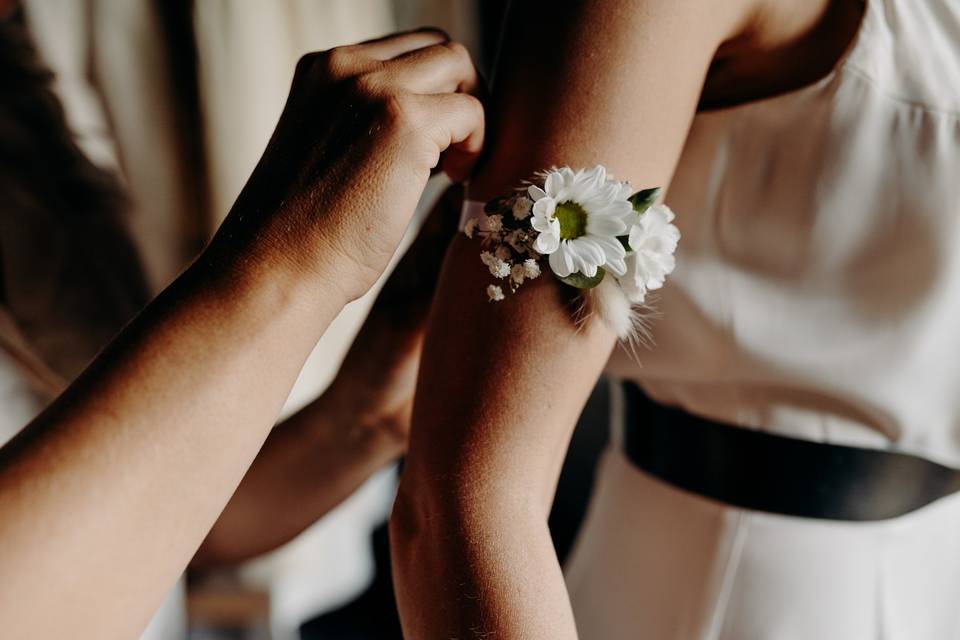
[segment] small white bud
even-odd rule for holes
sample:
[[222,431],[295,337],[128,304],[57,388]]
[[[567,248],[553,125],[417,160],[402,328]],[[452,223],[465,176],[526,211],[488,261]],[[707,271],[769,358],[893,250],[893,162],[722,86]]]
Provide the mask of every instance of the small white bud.
[[518,220],[525,220],[531,213],[533,202],[531,199],[526,196],[519,196],[513,201],[512,212],[513,216]]
[[533,279],[538,277],[541,273],[540,265],[533,259],[526,259],[523,264],[524,275],[528,278]]
[[492,263],[488,265],[490,273],[495,277],[499,279],[505,278],[509,276],[511,272],[511,264],[498,258],[494,258]]
[[523,284],[525,277],[525,269],[523,265],[517,264],[512,267],[511,272],[511,278],[516,285],[520,285]]
[[485,216],[481,221],[480,226],[483,231],[492,232],[498,232],[502,230],[502,216],[498,214],[493,214],[495,215]]

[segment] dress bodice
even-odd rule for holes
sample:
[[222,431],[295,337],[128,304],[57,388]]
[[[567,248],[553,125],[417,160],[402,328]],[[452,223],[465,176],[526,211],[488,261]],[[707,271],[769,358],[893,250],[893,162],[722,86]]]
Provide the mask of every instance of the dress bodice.
[[858,35],[848,52],[829,75],[812,85],[771,98],[696,115],[667,197],[682,233],[675,271],[656,302],[659,317],[652,325],[652,348],[639,350],[640,365],[624,352],[613,355],[611,373],[638,381],[654,399],[733,424],[809,439],[865,446],[892,447],[960,466],[960,91],[960,2],[953,0],[869,0]]

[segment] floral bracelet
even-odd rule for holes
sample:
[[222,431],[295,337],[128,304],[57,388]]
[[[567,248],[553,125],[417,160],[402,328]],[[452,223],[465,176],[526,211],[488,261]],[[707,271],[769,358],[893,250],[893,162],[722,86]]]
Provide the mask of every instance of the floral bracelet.
[[650,307],[645,302],[649,291],[659,289],[675,266],[674,254],[681,234],[672,223],[675,214],[665,205],[655,203],[660,191],[658,187],[634,192],[628,183],[615,180],[601,164],[589,169],[553,168],[536,174],[534,179],[514,192],[487,202],[465,201],[461,225],[467,238],[480,238],[483,249],[479,258],[499,282],[486,287],[489,300],[495,302],[505,299],[504,287],[512,294],[527,280],[536,278],[546,269],[563,283],[581,290],[586,304],[623,339],[636,339],[641,328],[641,311]]

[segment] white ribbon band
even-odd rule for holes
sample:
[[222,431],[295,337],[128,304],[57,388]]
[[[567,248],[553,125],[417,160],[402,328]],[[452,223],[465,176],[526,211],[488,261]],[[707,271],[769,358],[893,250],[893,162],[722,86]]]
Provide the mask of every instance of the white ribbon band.
[[467,221],[471,219],[480,219],[484,214],[485,203],[480,201],[465,199],[463,202],[458,229],[461,231],[465,228]]

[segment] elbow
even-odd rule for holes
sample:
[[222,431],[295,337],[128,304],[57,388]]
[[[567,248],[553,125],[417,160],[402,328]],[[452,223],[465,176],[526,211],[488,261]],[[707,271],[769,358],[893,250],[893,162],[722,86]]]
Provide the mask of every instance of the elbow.
[[501,482],[460,484],[456,482],[423,484],[405,476],[401,481],[389,520],[390,537],[395,550],[399,553],[445,541],[482,536],[489,530],[502,531],[511,525],[523,522],[546,525],[550,505],[544,505],[535,492],[518,491]]
[[402,479],[390,514],[388,526],[391,543],[397,551],[409,548],[411,544],[423,538],[427,534],[432,520],[434,526],[438,526],[440,518],[451,519],[449,514],[445,514],[438,510],[431,519],[430,514],[432,509],[425,504],[426,500],[418,501],[414,490],[406,480]]

